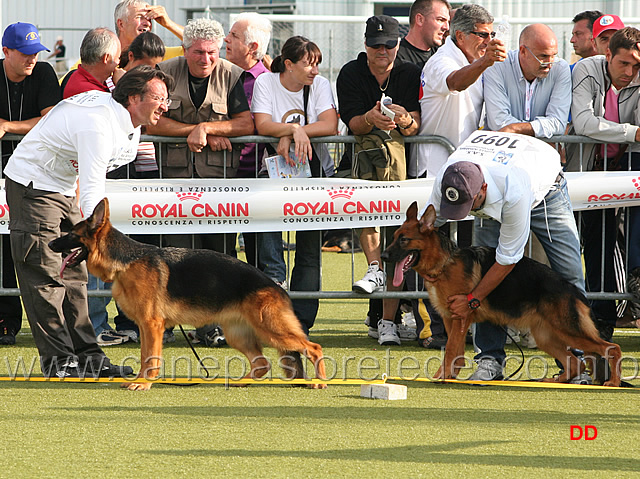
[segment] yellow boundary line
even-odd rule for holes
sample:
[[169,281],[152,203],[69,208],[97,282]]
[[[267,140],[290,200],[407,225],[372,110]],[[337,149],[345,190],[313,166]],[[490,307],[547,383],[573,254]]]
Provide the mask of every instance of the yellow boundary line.
[[185,384],[210,384],[239,385],[313,385],[317,384],[342,385],[385,384],[385,378],[379,380],[343,379],[319,380],[321,379],[279,379],[267,378],[263,379],[225,378],[221,377],[215,378],[160,378],[151,380],[147,379],[125,378],[118,377],[114,378],[96,378],[92,377],[84,378],[69,378],[21,377],[0,377],[0,382],[30,382],[73,383],[144,383],[178,385]]
[[34,377],[0,377],[0,382],[39,382],[62,383],[83,383],[87,384],[98,383],[149,383],[169,385],[221,384],[226,385],[317,385],[321,384],[332,385],[359,385],[384,384],[389,381],[396,382],[423,382],[433,384],[455,384],[471,386],[493,386],[546,389],[576,389],[609,391],[613,390],[640,391],[640,388],[612,387],[607,387],[596,385],[583,385],[536,381],[475,381],[451,379],[442,380],[427,378],[415,378],[387,377],[384,373],[382,379],[374,380],[350,379],[332,379],[328,380],[312,379],[283,379],[265,378],[261,379],[227,378],[222,377],[212,378],[160,378],[151,380],[131,378],[56,378]]
[[398,377],[387,377],[387,381],[394,381],[423,382],[439,384],[457,384],[477,386],[499,386],[529,388],[554,389],[581,389],[607,391],[611,390],[640,391],[640,389],[623,387],[607,387],[599,385],[583,385],[551,382],[535,381],[517,381],[513,380],[491,381],[475,381],[451,379],[442,380],[438,379],[420,378],[410,379]]

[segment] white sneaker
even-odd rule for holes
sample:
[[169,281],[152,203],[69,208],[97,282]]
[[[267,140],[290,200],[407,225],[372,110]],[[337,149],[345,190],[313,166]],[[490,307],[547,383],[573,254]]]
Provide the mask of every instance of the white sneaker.
[[521,345],[522,345],[529,349],[537,349],[537,344],[533,336],[530,331],[527,332],[521,335]]
[[413,341],[417,339],[417,333],[415,328],[411,328],[408,324],[401,323],[401,324],[396,325],[397,329],[397,333],[401,341]]
[[378,341],[380,345],[400,345],[401,343],[400,337],[398,335],[397,331],[397,327],[393,321],[384,320],[380,320],[378,324],[378,332],[379,336]]
[[402,317],[403,322],[407,327],[415,329],[417,328],[416,321],[414,315],[412,311],[408,311],[403,314]]
[[519,330],[509,326],[507,328],[507,334],[505,344],[507,344],[520,343],[521,339]]
[[378,261],[374,261],[370,263],[367,272],[362,279],[355,282],[352,287],[352,291],[360,293],[370,294],[376,291],[381,291],[384,289],[386,276],[384,272],[379,267]]
[[126,336],[116,334],[110,330],[104,330],[96,337],[98,346],[103,347],[117,345],[122,344],[130,339]]
[[364,322],[365,325],[368,326],[368,336],[375,339],[378,339],[379,337],[377,326],[376,327],[372,326],[371,325],[370,316],[369,318],[368,314]]

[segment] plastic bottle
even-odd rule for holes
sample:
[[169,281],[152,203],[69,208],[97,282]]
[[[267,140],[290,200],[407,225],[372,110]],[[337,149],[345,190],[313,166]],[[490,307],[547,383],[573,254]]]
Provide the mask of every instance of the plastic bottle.
[[494,30],[496,33],[495,38],[500,40],[504,43],[507,50],[509,50],[511,37],[511,26],[508,20],[508,15],[503,15],[502,19],[494,24]]

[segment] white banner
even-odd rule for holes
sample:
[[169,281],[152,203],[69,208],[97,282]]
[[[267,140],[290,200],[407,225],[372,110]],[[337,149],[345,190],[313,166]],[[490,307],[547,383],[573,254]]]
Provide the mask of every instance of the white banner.
[[[112,223],[122,232],[132,234],[151,233],[155,234],[244,232],[333,229],[396,225],[404,222],[406,209],[414,200],[422,207],[430,197],[433,179],[410,180],[399,182],[376,182],[350,179],[316,178],[310,179],[241,179],[107,180],[107,193],[110,203]],[[640,206],[640,172],[591,172],[587,173],[566,173],[574,210],[631,206]],[[8,232],[9,209],[6,203],[3,180],[0,195],[0,234]]]

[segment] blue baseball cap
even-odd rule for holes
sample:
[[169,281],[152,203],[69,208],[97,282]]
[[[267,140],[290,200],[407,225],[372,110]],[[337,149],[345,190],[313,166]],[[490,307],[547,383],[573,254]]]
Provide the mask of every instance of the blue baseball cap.
[[11,49],[15,49],[26,55],[32,55],[44,50],[51,51],[40,43],[40,36],[36,27],[29,23],[18,22],[8,26],[5,30],[2,39],[2,46]]

